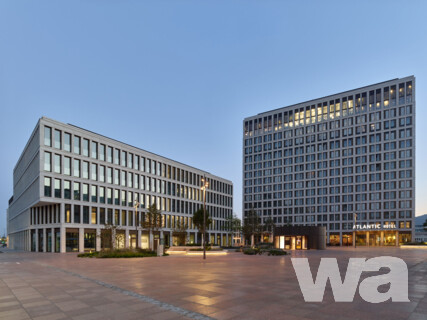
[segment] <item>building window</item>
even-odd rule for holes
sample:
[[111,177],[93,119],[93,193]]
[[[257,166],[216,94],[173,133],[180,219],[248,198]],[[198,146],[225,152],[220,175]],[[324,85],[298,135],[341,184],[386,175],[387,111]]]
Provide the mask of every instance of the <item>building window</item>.
[[92,163],[91,166],[91,179],[95,181],[97,181],[97,164]]
[[82,178],[89,179],[89,163],[85,161],[83,161],[82,164]]
[[61,198],[61,180],[59,179],[55,179],[54,182],[54,194],[55,198]]
[[71,152],[71,135],[68,133],[64,133],[64,150],[70,152]]
[[96,207],[92,207],[91,216],[91,224],[97,224],[97,209]]
[[126,206],[126,191],[122,190],[121,193],[121,204],[122,206]]
[[113,204],[112,191],[112,189],[111,188],[107,188],[107,204]]
[[51,178],[47,177],[45,177],[44,180],[44,196],[51,197],[52,193],[51,186]]
[[80,205],[74,205],[74,223],[79,223],[81,222],[81,218]]
[[119,221],[120,219],[119,214],[119,210],[115,209],[114,214],[114,223],[115,225],[119,225]]
[[64,157],[64,163],[63,172],[65,175],[69,175],[70,177],[71,173],[71,158],[67,157]]
[[107,167],[107,183],[111,184],[113,183],[112,176],[112,169],[113,168]]
[[113,155],[113,149],[112,147],[108,147],[107,150],[107,161],[110,163],[112,163]]
[[115,185],[119,185],[120,181],[119,182],[120,178],[120,173],[118,169],[114,169],[114,183]]
[[101,203],[105,203],[105,187],[99,187],[99,202]]
[[80,160],[76,159],[74,159],[73,163],[73,167],[74,177],[80,177]]
[[97,159],[98,157],[98,146],[97,142],[92,141],[91,146],[91,156],[93,159]]
[[67,223],[71,223],[71,205],[69,204],[65,204],[65,213],[64,222]]
[[49,152],[45,152],[44,155],[44,170],[50,172],[51,172],[51,153]]
[[83,196],[82,200],[85,201],[89,201],[89,185],[87,184],[82,184],[82,194]]
[[54,133],[54,147],[57,149],[61,149],[61,131],[59,130],[55,130]]
[[105,161],[105,145],[101,144],[99,146],[99,160],[104,161]]
[[87,206],[83,206],[83,223],[85,224],[89,224],[89,207]]
[[52,145],[51,137],[52,133],[52,129],[49,127],[45,126],[44,129],[44,142],[45,146],[47,146],[51,147]]
[[101,182],[105,182],[105,166],[103,166],[101,165],[99,169],[99,181]]
[[114,164],[119,165],[120,163],[120,151],[118,149],[114,149]]
[[115,189],[114,192],[114,204],[116,205],[120,205],[119,190]]
[[92,202],[96,203],[97,201],[97,186],[93,185],[91,187],[91,202]]
[[64,198],[67,199],[71,199],[71,182],[66,180],[64,180]]
[[57,173],[61,173],[61,155],[55,154],[54,157],[54,172]]
[[81,141],[80,137],[76,136],[74,136],[74,141],[73,145],[74,149],[74,153],[80,155],[81,150],[81,146],[80,145]]
[[122,210],[121,220],[121,224],[122,226],[126,226],[127,225],[126,220],[126,210]]
[[81,183],[75,182],[74,181],[73,188],[74,196],[74,200],[79,200],[81,199],[80,184]]
[[87,156],[88,158],[89,154],[89,140],[87,139],[83,139],[82,148],[82,152],[83,156]]
[[122,166],[126,166],[127,154],[128,153],[122,150],[121,153],[121,164]]
[[106,222],[105,217],[106,219],[105,212],[105,208],[100,208],[100,224],[105,224]]

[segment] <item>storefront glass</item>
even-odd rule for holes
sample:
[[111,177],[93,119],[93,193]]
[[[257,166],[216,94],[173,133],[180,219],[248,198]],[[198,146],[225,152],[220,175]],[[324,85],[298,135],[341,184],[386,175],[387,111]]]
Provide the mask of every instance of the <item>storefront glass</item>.
[[79,234],[76,232],[66,232],[66,252],[78,252],[79,248]]
[[384,232],[384,245],[387,246],[395,246],[396,244],[396,232]]
[[380,246],[381,244],[381,233],[379,232],[370,232],[369,235],[369,246]]
[[331,234],[329,237],[329,244],[332,246],[339,246],[340,244],[340,237],[338,233],[337,235]]
[[342,245],[345,246],[352,246],[353,244],[353,235],[351,234],[343,234],[342,237]]
[[410,232],[400,232],[399,235],[399,246],[400,244],[404,244],[410,242],[411,242],[412,236]]
[[367,242],[366,244],[366,233],[356,233],[356,245],[359,246],[366,246]]

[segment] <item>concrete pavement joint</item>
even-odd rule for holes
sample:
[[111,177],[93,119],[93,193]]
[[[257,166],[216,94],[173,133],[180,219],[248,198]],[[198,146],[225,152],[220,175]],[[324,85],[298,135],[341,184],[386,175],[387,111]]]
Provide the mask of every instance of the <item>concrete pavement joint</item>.
[[127,290],[105,282],[87,277],[86,276],[59,268],[44,264],[37,263],[48,268],[68,274],[85,280],[90,281],[102,286],[123,294],[134,297],[144,302],[152,304],[157,306],[164,310],[171,311],[195,320],[214,320],[216,319],[199,313],[184,309],[162,301],[152,298],[148,296],[139,294],[135,292]]

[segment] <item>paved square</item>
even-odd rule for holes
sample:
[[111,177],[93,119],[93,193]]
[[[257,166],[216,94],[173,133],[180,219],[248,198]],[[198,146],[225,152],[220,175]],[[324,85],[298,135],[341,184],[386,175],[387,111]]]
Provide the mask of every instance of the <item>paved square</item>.
[[[427,249],[383,248],[330,248],[324,251],[293,251],[290,256],[275,257],[263,256],[248,256],[238,253],[231,253],[226,256],[211,256],[204,262],[201,257],[175,256],[152,258],[115,259],[78,259],[75,254],[26,253],[6,252],[0,254],[0,319],[210,319],[364,319],[407,319],[412,320],[427,319]],[[308,257],[313,275],[317,272],[321,257],[337,257],[342,277],[345,272],[349,257],[371,258],[378,256],[393,256],[401,258],[407,263],[409,272],[409,303],[387,303],[373,304],[363,301],[357,292],[353,303],[338,303],[334,301],[329,283],[322,303],[305,303],[289,257]]]

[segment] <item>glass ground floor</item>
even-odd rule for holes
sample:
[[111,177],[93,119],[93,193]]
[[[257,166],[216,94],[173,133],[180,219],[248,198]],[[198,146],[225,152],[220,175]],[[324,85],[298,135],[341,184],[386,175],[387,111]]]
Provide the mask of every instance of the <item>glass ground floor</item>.
[[[24,250],[36,252],[81,252],[98,251],[102,249],[108,249],[112,247],[120,249],[127,248],[134,248],[139,247],[145,249],[152,248],[155,250],[159,244],[167,246],[176,246],[188,244],[201,244],[201,233],[195,232],[154,231],[150,233],[144,230],[126,229],[115,230],[96,228],[38,228],[29,230],[23,232],[22,241],[28,243],[23,245]],[[213,245],[224,246],[228,246],[232,244],[232,238],[230,234],[222,233],[207,232],[207,242]]]
[[278,248],[282,249],[293,250],[305,250],[307,249],[307,245],[308,239],[306,235],[301,235],[297,236],[278,236]]
[[337,233],[329,233],[327,241],[328,245],[333,246],[396,246],[407,243],[412,241],[412,235],[411,231],[383,230],[379,231],[361,231]]

